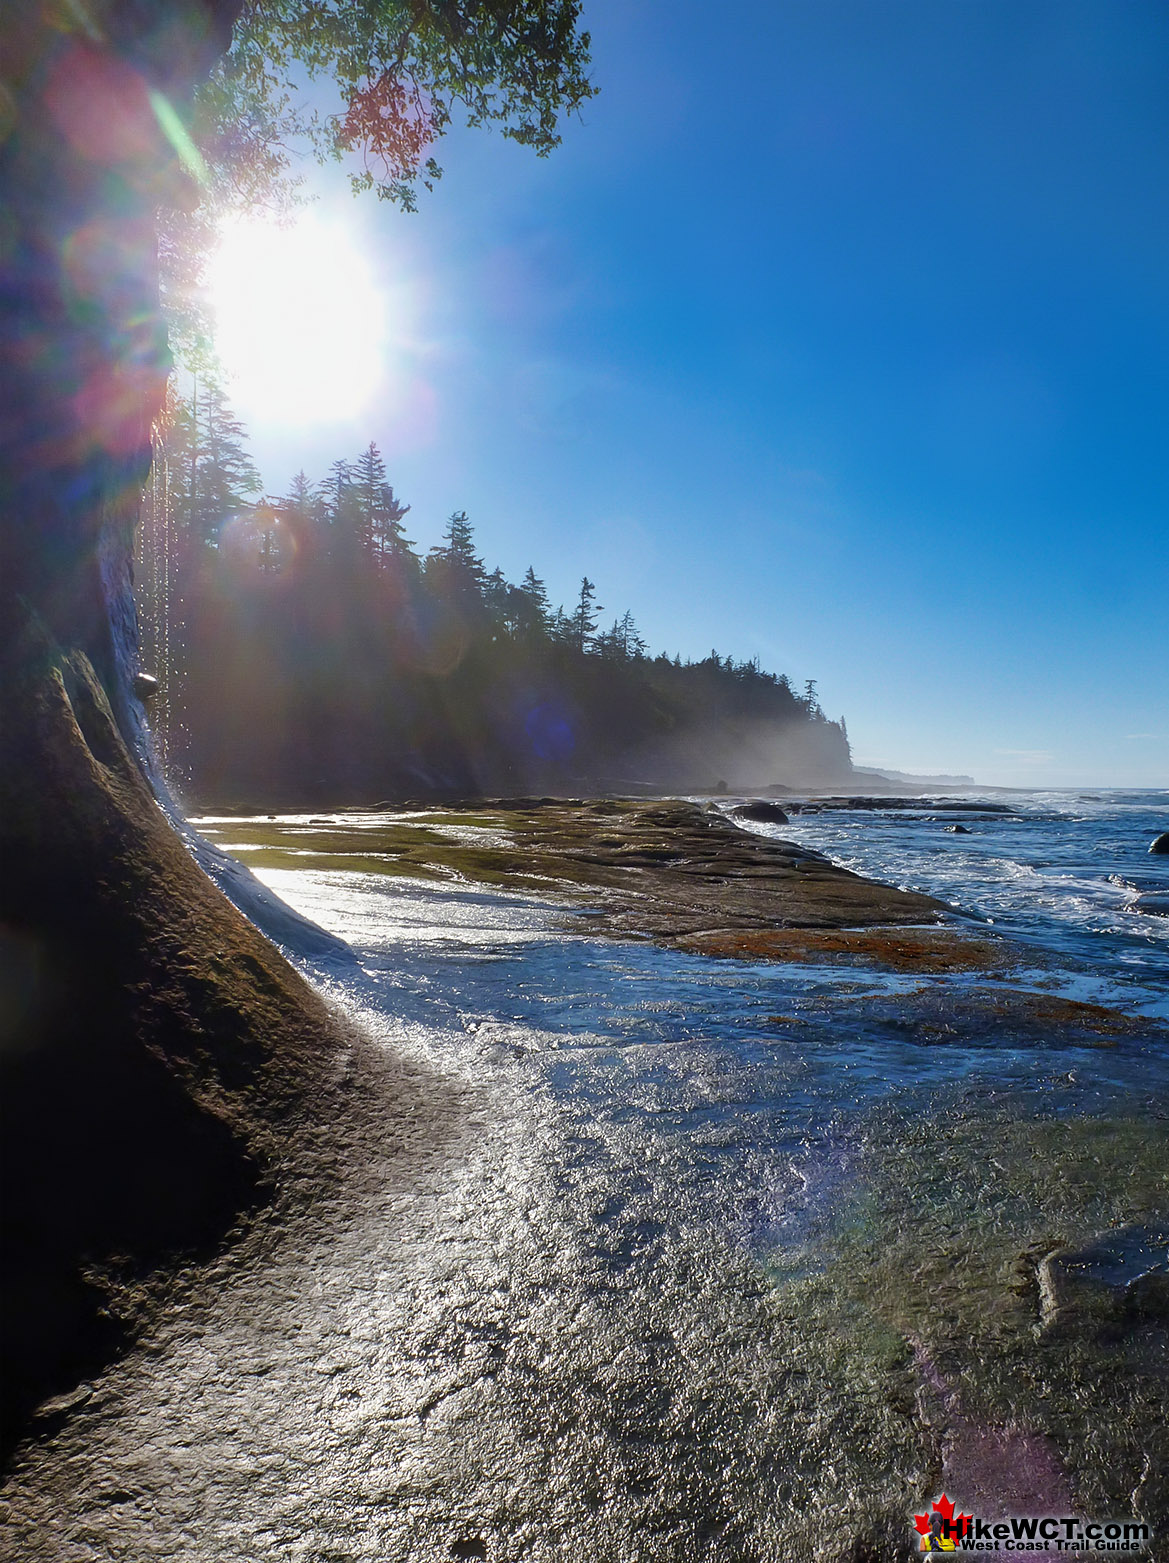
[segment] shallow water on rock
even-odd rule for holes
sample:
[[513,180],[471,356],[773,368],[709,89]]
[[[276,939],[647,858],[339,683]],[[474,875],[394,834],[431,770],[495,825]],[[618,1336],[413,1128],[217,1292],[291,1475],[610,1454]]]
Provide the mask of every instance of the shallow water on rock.
[[269,871],[261,877],[283,897],[348,941],[358,954],[361,974],[318,977],[369,1026],[407,1022],[421,1059],[475,1080],[493,1071],[553,1104],[559,1121],[644,1177],[662,1182],[656,1197],[676,1209],[691,1206],[730,1231],[749,1229],[766,1242],[760,1210],[774,1194],[787,1220],[794,1190],[821,1184],[809,1162],[835,1166],[861,1140],[873,1112],[890,1106],[909,1120],[975,1094],[1014,1099],[1053,1118],[1114,1111],[1160,1099],[1169,1083],[1169,1063],[1160,1040],[1059,1045],[1032,1031],[1014,1035],[1009,1020],[938,1023],[938,1002],[1006,988],[959,975],[933,980],[823,965],[749,964],[680,954],[648,943],[591,940],[587,918],[574,919],[583,932],[564,934],[564,914],[531,899],[357,875]]
[[[11,1529],[27,1559],[426,1560],[446,1558],[753,1563],[900,1557],[915,1543],[911,1516],[942,1490],[985,1512],[1034,1512],[1072,1496],[1085,1513],[1169,1519],[1169,1503],[1152,1488],[1165,1386],[1165,1331],[1153,1323],[1114,1341],[1040,1340],[1036,1268],[1042,1254],[1169,1209],[1169,1063],[1154,1033],[1063,1043],[999,1018],[966,976],[920,980],[828,965],[749,965],[591,937],[588,919],[538,899],[374,874],[261,869],[268,887],[350,944],[357,964],[318,963],[312,977],[413,1075],[354,1136],[346,1181],[329,1198],[255,1232],[208,1274],[197,1274],[131,1358],[110,1370],[66,1429],[29,1454],[10,1487]],[[968,1017],[955,1023],[948,998],[966,992]]]
[[[740,1355],[764,1352],[780,1382],[819,1380],[831,1422],[854,1419],[833,1453],[818,1445],[823,1471],[801,1465],[807,1406],[771,1445],[770,1460],[797,1464],[808,1488],[790,1512],[753,1522],[754,1545],[788,1557],[811,1545],[795,1514],[833,1471],[862,1509],[888,1510],[896,1484],[920,1480],[932,1446],[921,1425],[903,1417],[906,1343],[932,1339],[937,1295],[947,1297],[939,1339],[962,1371],[976,1435],[1029,1420],[1030,1397],[1046,1398],[1053,1422],[1070,1415],[1051,1386],[1054,1362],[1034,1363],[1033,1246],[1043,1249],[1167,1207],[1169,1067],[1163,1034],[1069,1043],[997,1018],[977,997],[1007,987],[959,975],[930,981],[823,965],[750,965],[589,938],[587,916],[566,937],[563,916],[532,900],[382,880],[343,887],[344,876],[271,874],[267,881],[305,912],[346,933],[364,969],[337,987],[369,1024],[380,1011],[409,1016],[421,1058],[474,1080],[490,1077],[520,1118],[537,1102],[542,1124],[539,1177],[593,1303],[668,1319],[696,1342],[736,1428],[724,1453],[737,1459],[747,1385],[736,1385]],[[1138,1396],[1139,1356],[1114,1363],[1114,1435],[1131,1446],[1115,1458],[1113,1502],[1139,1485],[1142,1415],[1165,1388],[1151,1378]],[[696,1452],[661,1413],[681,1392],[659,1350],[631,1408],[646,1443],[687,1465]],[[1109,1475],[1067,1453],[1083,1488],[1104,1501]],[[1082,1397],[1083,1381],[1068,1371],[1064,1398]],[[1085,1450],[1099,1433],[1079,1428]]]

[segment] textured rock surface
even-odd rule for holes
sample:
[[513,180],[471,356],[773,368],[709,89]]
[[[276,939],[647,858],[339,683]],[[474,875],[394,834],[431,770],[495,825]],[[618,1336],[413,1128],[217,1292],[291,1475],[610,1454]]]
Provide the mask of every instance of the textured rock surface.
[[1102,1234],[1092,1242],[1076,1249],[1058,1249],[1044,1258],[1039,1266],[1040,1316],[1045,1330],[1084,1330],[1115,1329],[1153,1318],[1169,1323],[1169,1228],[1131,1225]]
[[681,1213],[672,1233],[638,1198],[636,1175],[618,1198],[599,1146],[562,1133],[539,1099],[512,1091],[504,1071],[481,1085],[429,1076],[386,1057],[364,1060],[335,1091],[333,1111],[291,1147],[299,1174],[229,1251],[143,1302],[143,1337],[128,1358],[42,1420],[40,1438],[22,1447],[0,1502],[5,1555],[32,1563],[117,1559],[119,1563],[283,1563],[289,1558],[429,1560],[457,1556],[556,1563],[569,1554],[604,1560],[758,1557],[776,1563],[802,1557],[842,1490],[862,1494],[835,1538],[842,1557],[856,1537],[899,1558],[901,1492],[934,1479],[933,1439],[906,1412],[900,1365],[891,1370],[892,1393],[820,1352],[813,1330],[788,1318],[755,1264]]
[[[105,1265],[110,1298],[139,1318],[139,1341],[124,1359],[45,1410],[4,1488],[0,1548],[24,1563],[103,1563],[474,1558],[551,1563],[576,1555],[606,1563],[893,1561],[906,1553],[909,1510],[958,1480],[990,1508],[1043,1500],[1065,1511],[1167,1518],[1157,1418],[1165,1393],[1164,1327],[1154,1319],[1105,1342],[1038,1333],[1038,1258],[1121,1222],[1151,1222],[1165,1195],[1163,1137],[1155,1099],[1132,1124],[1117,1118],[1117,1074],[1156,1092],[1159,1038],[1107,1010],[1088,1017],[1041,993],[1047,1012],[992,984],[890,981],[859,968],[828,983],[812,976],[792,1017],[735,1006],[757,974],[640,944],[568,939],[519,959],[491,940],[450,946],[507,903],[453,878],[443,886],[380,882],[371,934],[384,940],[378,1046],[354,1041],[292,1115],[271,1163],[275,1197],[229,1245],[165,1284]],[[478,850],[516,853],[497,819],[435,814],[426,829],[477,831]],[[442,959],[404,952],[410,909],[441,928]],[[891,930],[928,962],[947,928]],[[652,974],[701,968],[711,988],[662,988]],[[711,1028],[710,1005],[734,1011],[730,1033]],[[438,988],[450,1007],[411,1001]],[[563,915],[541,903],[542,930]]]
[[0,752],[0,953],[3,1113],[6,1436],[37,1399],[71,1389],[79,1371],[111,1349],[120,1334],[86,1272],[112,1258],[145,1272],[175,1251],[212,1245],[263,1192],[308,1094],[316,1098],[347,1043],[317,995],[204,876],[165,819],[121,737],[88,661],[31,632],[1,668],[5,741]]
[[[595,926],[617,933],[668,938],[712,928],[846,928],[938,922],[951,910],[930,897],[874,882],[836,865],[814,850],[740,830],[722,814],[685,801],[575,800],[549,799],[488,800],[416,814],[356,815],[351,825],[335,820],[325,829],[222,825],[212,832],[250,848],[247,863],[269,867],[354,867],[369,871],[444,876],[454,873],[492,885],[569,894],[576,903],[586,899],[604,915]],[[474,828],[459,835],[464,820]]]
[[320,1001],[199,872],[161,814],[124,742],[138,736],[141,711],[131,691],[137,647],[131,586],[132,537],[170,360],[158,299],[156,211],[190,201],[190,180],[163,129],[156,94],[178,107],[228,44],[239,0],[88,0],[84,6],[27,5],[5,8],[0,188],[5,276],[0,299],[0,988],[5,1164],[3,1349],[5,1438],[40,1397],[69,1387],[120,1339],[122,1323],[105,1317],[91,1267],[111,1259],[147,1271],[178,1249],[207,1248],[256,1200],[297,1105],[336,1037]]

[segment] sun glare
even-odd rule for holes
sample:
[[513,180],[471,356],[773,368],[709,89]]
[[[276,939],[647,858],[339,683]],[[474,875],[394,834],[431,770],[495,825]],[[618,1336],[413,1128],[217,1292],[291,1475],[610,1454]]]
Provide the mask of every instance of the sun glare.
[[348,420],[360,412],[380,386],[385,373],[385,303],[365,253],[343,224],[306,211],[287,224],[238,217],[224,224],[208,273],[208,290],[215,323],[215,346],[231,384],[232,397],[241,408],[254,408],[291,426]]

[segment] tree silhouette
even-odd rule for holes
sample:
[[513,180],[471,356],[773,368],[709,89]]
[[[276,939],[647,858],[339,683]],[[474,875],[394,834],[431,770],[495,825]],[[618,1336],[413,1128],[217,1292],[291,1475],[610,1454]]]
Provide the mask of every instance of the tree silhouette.
[[425,562],[425,580],[430,593],[443,608],[456,614],[465,627],[473,631],[483,627],[488,578],[484,563],[475,550],[473,529],[464,510],[449,516],[441,544],[431,550]]
[[339,569],[353,580],[358,579],[368,547],[365,517],[355,479],[354,465],[348,460],[340,457],[332,463],[322,487],[325,517],[327,521],[330,556]]
[[620,619],[615,621],[608,635],[608,642],[612,655],[622,661],[635,660],[645,655],[647,648],[647,644],[637,631],[631,610],[627,609]]
[[277,500],[276,505],[288,529],[295,555],[306,569],[315,564],[324,550],[325,511],[323,497],[301,469],[293,478],[287,495]]
[[409,546],[400,523],[411,507],[399,504],[388,481],[384,461],[376,444],[371,442],[358,459],[352,471],[352,480],[361,517],[361,539],[363,546],[378,566],[384,568],[389,560],[407,554]]
[[516,599],[514,606],[517,633],[530,639],[546,638],[550,633],[552,617],[545,584],[530,564],[519,586],[514,588]]
[[[391,795],[396,766],[409,764],[451,791],[522,784],[552,789],[565,780],[559,765],[590,763],[603,774],[635,774],[643,766],[662,781],[698,789],[727,774],[759,733],[771,733],[769,753],[791,752],[816,774],[844,780],[850,768],[845,724],[826,721],[811,680],[797,696],[789,679],[715,650],[695,663],[661,654],[651,660],[629,608],[601,633],[595,582],[585,575],[572,615],[550,611],[545,583],[530,564],[518,586],[483,561],[466,511],[455,511],[423,565],[401,535],[401,515],[380,451],[372,444],[356,460],[338,459],[319,488],[300,472],[284,497],[251,504],[212,548],[195,539],[200,568],[189,573],[171,637],[188,672],[175,704],[185,711],[193,742],[171,746],[195,774],[245,775],[276,793],[295,785],[298,771],[311,769],[323,787],[346,797],[363,775],[380,795]],[[172,436],[189,456],[190,414],[173,419]],[[165,575],[143,560],[144,582]],[[226,687],[219,668],[234,670]]]
[[578,602],[569,622],[572,641],[577,650],[584,653],[596,631],[597,617],[603,606],[595,602],[595,584],[585,576],[582,580]]
[[167,438],[172,472],[172,499],[178,510],[185,534],[192,547],[216,547],[224,523],[248,509],[261,487],[260,476],[246,447],[246,430],[232,412],[222,390],[215,381],[204,377],[196,382],[190,399],[176,401]]
[[485,567],[474,546],[474,533],[465,511],[458,511],[450,516],[443,534],[443,543],[431,551],[431,558],[450,570],[462,572],[465,576],[481,587],[486,577]]

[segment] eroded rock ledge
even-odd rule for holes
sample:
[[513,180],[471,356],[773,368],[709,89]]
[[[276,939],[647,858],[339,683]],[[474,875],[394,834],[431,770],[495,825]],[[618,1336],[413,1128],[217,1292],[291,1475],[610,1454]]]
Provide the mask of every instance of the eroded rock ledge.
[[125,1275],[146,1275],[181,1252],[213,1246],[278,1179],[299,1126],[316,1116],[338,1059],[351,1044],[318,996],[199,870],[167,822],[124,744],[87,658],[58,649],[34,624],[0,669],[4,742],[0,754],[0,1013],[5,1203],[3,1232],[5,1441],[16,1434],[31,1406],[63,1390],[116,1347],[122,1331],[94,1277],[112,1263]]
[[834,864],[814,850],[742,831],[721,813],[684,800],[490,799],[437,809],[345,814],[300,823],[245,821],[212,826],[208,833],[246,846],[248,865],[291,868],[344,867],[441,879],[455,876],[512,889],[551,892],[579,902],[581,889],[604,918],[596,926],[624,935],[675,938],[713,929],[832,929],[937,923],[952,911],[935,899],[868,880]]

